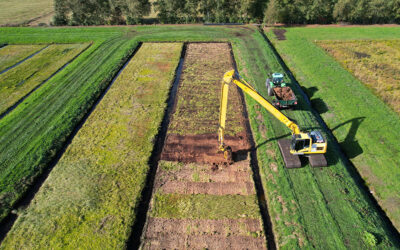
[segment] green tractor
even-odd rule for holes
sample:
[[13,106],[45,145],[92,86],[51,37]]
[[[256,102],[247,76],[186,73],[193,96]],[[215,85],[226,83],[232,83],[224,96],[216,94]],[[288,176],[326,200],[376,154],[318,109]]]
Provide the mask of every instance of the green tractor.
[[296,104],[297,106],[297,99],[294,93],[290,87],[285,85],[287,84],[284,81],[284,75],[281,73],[273,73],[272,75],[272,79],[268,78],[266,81],[266,86],[268,91],[268,95],[270,96],[274,96],[275,97],[272,102],[275,107],[280,108],[293,108]]

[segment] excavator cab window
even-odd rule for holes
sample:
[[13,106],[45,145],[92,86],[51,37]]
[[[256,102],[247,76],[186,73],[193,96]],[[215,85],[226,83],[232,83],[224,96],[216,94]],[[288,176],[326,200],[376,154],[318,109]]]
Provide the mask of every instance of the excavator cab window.
[[295,140],[294,143],[293,147],[295,151],[300,151],[306,148],[309,148],[310,146],[310,139],[303,139],[299,140]]

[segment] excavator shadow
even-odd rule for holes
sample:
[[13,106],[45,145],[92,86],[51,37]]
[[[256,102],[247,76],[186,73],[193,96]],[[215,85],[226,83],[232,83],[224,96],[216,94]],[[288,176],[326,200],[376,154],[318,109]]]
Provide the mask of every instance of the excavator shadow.
[[357,156],[363,153],[363,149],[362,148],[355,137],[357,133],[359,127],[366,117],[357,117],[344,122],[339,124],[333,128],[332,127],[332,131],[334,131],[341,127],[342,127],[350,123],[351,123],[350,129],[349,129],[346,137],[343,141],[339,142],[340,147],[341,147],[349,159],[355,158]]
[[252,148],[245,150],[239,150],[232,153],[232,158],[234,162],[237,162],[242,161],[248,159],[249,155],[249,153],[253,151],[254,149],[255,151],[255,147],[252,147]]

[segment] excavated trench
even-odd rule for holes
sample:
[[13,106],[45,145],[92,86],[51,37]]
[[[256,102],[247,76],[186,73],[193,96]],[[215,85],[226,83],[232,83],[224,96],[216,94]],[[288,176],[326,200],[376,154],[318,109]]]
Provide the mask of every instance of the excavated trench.
[[[225,46],[231,62],[228,70],[236,67],[231,45],[226,43],[185,43],[181,58],[170,93],[168,104],[149,163],[150,169],[142,195],[142,200],[137,209],[137,221],[132,229],[132,233],[127,245],[128,249],[178,248],[183,246],[196,248],[205,247],[261,248],[276,249],[272,227],[268,212],[264,191],[262,187],[257,158],[243,94],[236,86],[232,86],[229,91],[236,97],[230,104],[235,105],[235,117],[227,117],[227,127],[233,124],[243,128],[239,131],[232,132],[225,137],[227,145],[232,147],[236,163],[227,165],[221,154],[217,152],[217,131],[218,119],[212,116],[219,115],[219,100],[220,80],[215,84],[210,82],[207,72],[198,72],[191,75],[186,63],[205,63],[199,67],[208,67],[206,63],[190,57],[207,54],[207,48]],[[163,216],[155,216],[157,212],[155,208],[159,203],[157,199],[159,195],[167,197],[190,198],[195,200],[199,197],[207,197],[218,198],[228,196],[233,198],[255,196],[258,214],[255,218],[231,219],[233,218],[213,219],[188,217],[184,218],[175,215]],[[215,106],[207,105],[207,101],[196,106],[196,97],[201,98],[209,95],[208,91],[217,91]],[[185,116],[196,117],[198,110],[193,107],[199,107],[211,113],[194,121],[179,118]],[[203,88],[194,88],[186,86],[187,82],[194,82],[200,79],[204,83]],[[193,132],[192,124],[204,127],[211,127],[212,132],[205,128],[202,134]],[[197,49],[198,55],[194,52],[196,44],[204,44],[205,50]],[[173,170],[164,168],[164,164],[171,164],[179,167]],[[222,68],[217,77],[221,79],[226,70]],[[182,83],[182,70],[186,81]],[[246,230],[238,230],[243,224]],[[185,100],[193,101],[185,104]],[[232,230],[227,233],[226,228]],[[219,68],[217,64],[213,67]]]

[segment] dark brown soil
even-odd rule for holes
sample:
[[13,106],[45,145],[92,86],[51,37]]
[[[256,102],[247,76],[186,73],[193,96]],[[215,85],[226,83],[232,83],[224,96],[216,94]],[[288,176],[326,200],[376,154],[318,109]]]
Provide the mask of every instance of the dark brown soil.
[[[218,152],[218,140],[217,133],[214,134],[186,135],[168,134],[166,140],[161,156],[162,160],[183,162],[186,163],[192,162],[205,163],[216,163],[216,164],[225,162],[225,160],[222,153]],[[240,133],[236,137],[230,136],[225,136],[225,143],[231,147],[234,155],[247,155],[247,153],[251,148],[251,144],[246,133]]]
[[149,225],[145,234],[146,242],[143,249],[233,249],[266,249],[265,240],[263,236],[257,234],[263,230],[259,219],[244,219],[202,220],[173,219],[157,218],[149,218]]
[[285,35],[286,31],[285,29],[273,29],[273,31],[276,36],[278,40],[286,40],[286,39]]
[[293,100],[294,98],[294,94],[290,87],[276,87],[273,89],[276,94],[277,98],[281,100],[287,101],[289,100]]

